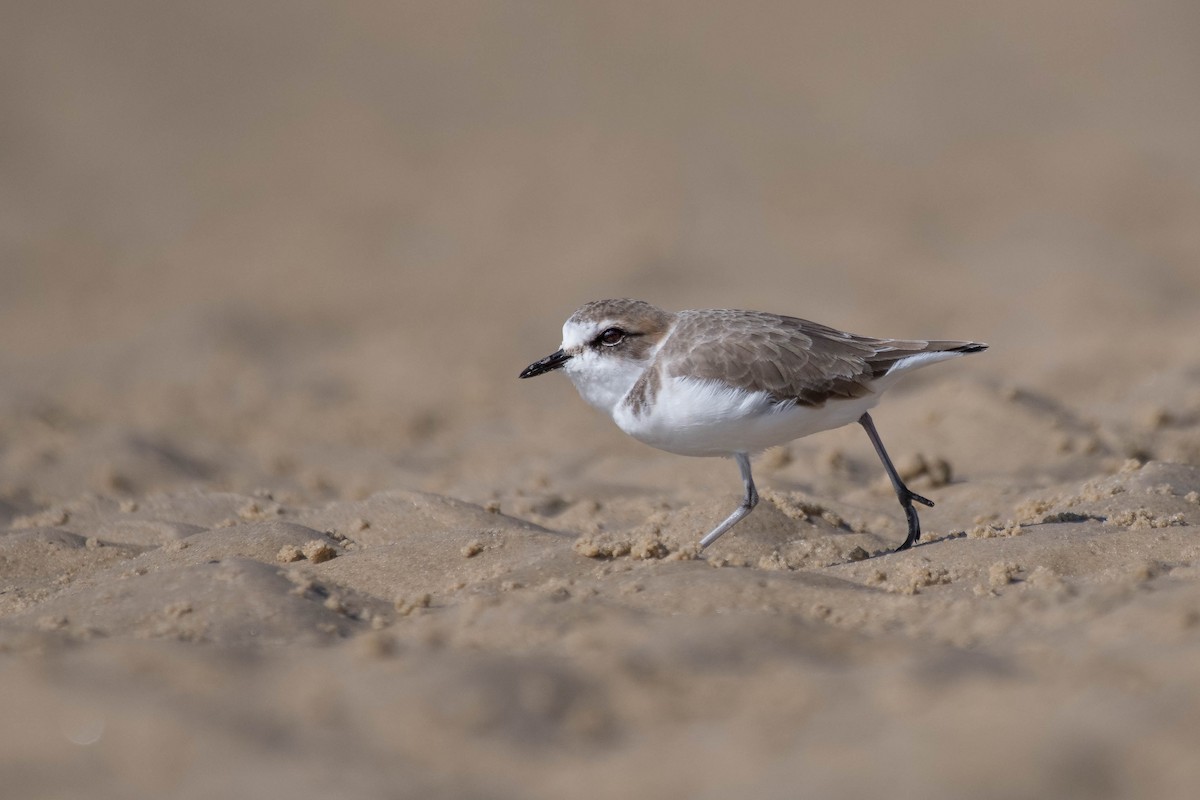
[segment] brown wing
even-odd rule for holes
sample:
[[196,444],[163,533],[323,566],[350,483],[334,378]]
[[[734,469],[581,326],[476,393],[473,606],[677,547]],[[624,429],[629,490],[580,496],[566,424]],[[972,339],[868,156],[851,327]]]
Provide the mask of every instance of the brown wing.
[[887,340],[858,336],[798,318],[755,312],[718,309],[680,312],[676,327],[659,353],[670,365],[669,376],[690,376],[721,381],[752,391],[764,391],[777,402],[791,401],[801,405],[819,406],[831,399],[859,397],[869,393],[872,380],[885,374],[899,359],[930,349],[943,350],[962,343]]

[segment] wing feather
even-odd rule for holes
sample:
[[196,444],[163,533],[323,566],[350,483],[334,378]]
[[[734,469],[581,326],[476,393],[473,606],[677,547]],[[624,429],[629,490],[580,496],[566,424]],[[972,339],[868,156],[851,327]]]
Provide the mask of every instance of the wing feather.
[[765,391],[775,402],[819,406],[832,399],[860,397],[871,392],[871,383],[884,375],[900,360],[922,352],[960,349],[964,342],[879,339],[847,333],[808,320],[759,312],[718,309],[679,312],[676,324],[658,355],[670,376],[714,380],[751,391]]

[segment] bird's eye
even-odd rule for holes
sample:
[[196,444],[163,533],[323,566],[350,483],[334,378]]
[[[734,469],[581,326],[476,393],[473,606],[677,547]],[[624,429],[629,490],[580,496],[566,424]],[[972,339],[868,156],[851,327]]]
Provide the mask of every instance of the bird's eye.
[[606,346],[611,347],[620,343],[626,336],[625,332],[618,328],[609,328],[600,334],[597,341]]

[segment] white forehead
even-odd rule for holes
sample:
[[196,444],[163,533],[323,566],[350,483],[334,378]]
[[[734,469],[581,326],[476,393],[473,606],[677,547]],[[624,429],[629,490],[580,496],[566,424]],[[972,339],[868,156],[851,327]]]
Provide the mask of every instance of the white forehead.
[[581,321],[573,317],[566,321],[563,328],[562,350],[569,350],[580,347],[593,339],[602,331],[616,325],[616,321],[612,319],[591,320]]

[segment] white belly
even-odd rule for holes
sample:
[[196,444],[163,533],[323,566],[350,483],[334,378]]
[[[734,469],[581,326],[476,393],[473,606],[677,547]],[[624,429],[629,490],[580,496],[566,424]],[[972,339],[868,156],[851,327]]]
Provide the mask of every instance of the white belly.
[[714,381],[702,381],[686,378],[667,378],[651,404],[639,417],[624,403],[617,404],[613,414],[614,421],[627,434],[647,444],[672,453],[696,456],[725,456],[739,452],[752,453],[821,431],[835,428],[855,421],[878,402],[879,393],[872,393],[859,398],[830,401],[820,407],[773,404],[765,393],[748,393]]

